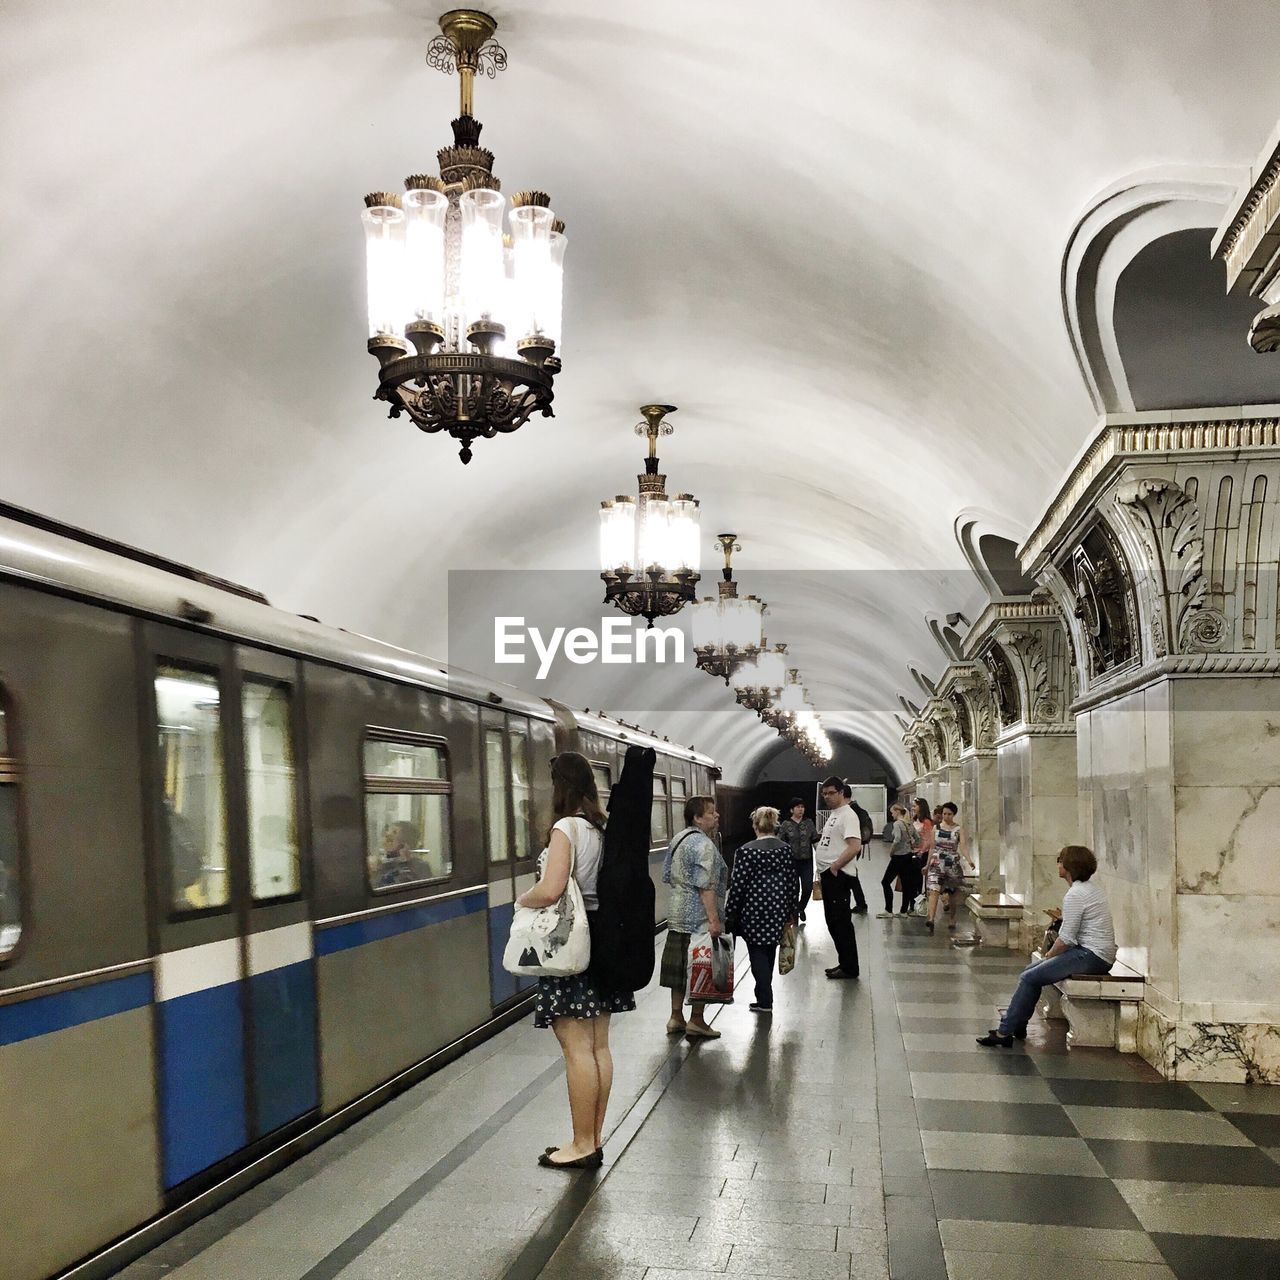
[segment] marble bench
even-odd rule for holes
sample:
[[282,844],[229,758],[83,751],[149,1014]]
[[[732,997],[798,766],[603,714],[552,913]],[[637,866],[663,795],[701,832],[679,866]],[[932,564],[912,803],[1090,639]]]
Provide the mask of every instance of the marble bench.
[[1022,899],[1001,893],[983,894],[971,894],[965,900],[965,906],[974,918],[976,934],[984,945],[1005,948],[1017,946],[1024,909]]
[[[1044,1018],[1068,1021],[1068,1043],[1085,1047],[1112,1047],[1124,1053],[1137,1053],[1137,1030],[1138,1008],[1144,998],[1145,975],[1124,960],[1123,949],[1110,973],[1103,975],[1083,975],[1068,977],[1044,989],[1041,1011]],[[1032,962],[1044,959],[1040,952],[1032,952]]]

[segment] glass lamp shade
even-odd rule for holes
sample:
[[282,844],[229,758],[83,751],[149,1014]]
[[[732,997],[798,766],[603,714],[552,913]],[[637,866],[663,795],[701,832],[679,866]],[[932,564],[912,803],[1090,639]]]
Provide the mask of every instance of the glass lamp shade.
[[547,207],[530,205],[514,208],[510,215],[511,238],[511,303],[508,324],[508,333],[518,339],[537,335],[550,336],[550,317],[558,308],[558,298],[553,298],[554,284],[551,256],[551,237],[555,214]]
[[602,502],[600,516],[600,548],[601,568],[603,572],[634,572],[636,568],[636,500],[626,496],[619,496],[615,499]]
[[732,597],[721,600],[721,642],[726,647],[731,646],[740,651],[762,648],[763,606],[761,601],[751,596],[744,598]]
[[782,690],[778,705],[780,710],[794,716],[806,710],[806,706],[803,685],[797,681],[787,683]]
[[670,560],[662,562],[671,570],[687,570],[697,574],[700,569],[700,518],[698,501],[691,494],[677,494],[670,504]]
[[463,307],[468,325],[483,320],[500,322],[507,289],[503,236],[503,216],[506,198],[499,193],[482,187],[463,193],[459,202],[462,219],[461,254]]
[[755,686],[770,689],[781,689],[786,683],[787,674],[784,656],[776,650],[770,649],[761,653],[754,664],[756,669]]
[[564,233],[553,230],[550,236],[550,251],[546,292],[546,334],[556,342],[557,355],[562,353],[562,316],[564,259],[567,243]]
[[639,567],[646,570],[655,567],[666,569],[672,568],[673,541],[670,500],[652,497],[642,501],[639,512],[639,538],[638,555]]
[[691,635],[694,648],[720,648],[722,643],[722,624],[720,614],[720,606],[722,602],[712,598],[704,598],[691,605]]
[[730,685],[736,690],[749,690],[760,686],[760,682],[757,672],[757,659],[750,659],[739,666],[735,671],[730,674]]
[[444,325],[445,221],[449,202],[444,194],[435,190],[416,188],[406,192],[403,198],[405,225],[404,271],[407,290],[407,310],[410,318]]
[[402,209],[386,205],[375,205],[364,210],[362,220],[365,231],[369,336],[386,335],[403,335],[405,314],[403,295],[405,243],[405,216]]

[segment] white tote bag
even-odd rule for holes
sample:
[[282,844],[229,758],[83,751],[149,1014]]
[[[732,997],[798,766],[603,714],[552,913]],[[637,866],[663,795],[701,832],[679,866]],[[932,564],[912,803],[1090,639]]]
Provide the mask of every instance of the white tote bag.
[[571,851],[569,878],[564,892],[555,904],[542,908],[515,907],[509,939],[503,954],[503,968],[514,974],[529,976],[567,977],[584,972],[590,963],[590,938],[588,918],[581,891],[574,876],[581,827],[575,821],[570,845]]

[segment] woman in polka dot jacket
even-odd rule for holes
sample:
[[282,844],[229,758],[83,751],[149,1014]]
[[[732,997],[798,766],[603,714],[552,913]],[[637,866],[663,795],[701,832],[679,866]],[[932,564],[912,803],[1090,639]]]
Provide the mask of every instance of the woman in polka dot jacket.
[[772,980],[776,953],[786,922],[795,920],[799,906],[801,883],[789,846],[777,837],[779,814],[776,808],[762,807],[752,812],[751,819],[756,838],[741,847],[734,856],[733,869],[725,910],[726,930],[747,942],[755,984],[756,1000],[749,1008],[762,1014],[771,1011],[773,1003]]

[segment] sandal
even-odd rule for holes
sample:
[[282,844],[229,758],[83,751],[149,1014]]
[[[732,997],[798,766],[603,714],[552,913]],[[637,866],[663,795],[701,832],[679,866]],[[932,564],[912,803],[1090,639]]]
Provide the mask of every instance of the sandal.
[[669,1020],[666,1026],[666,1033],[669,1035],[679,1035],[685,1033],[687,1024],[684,1020],[678,1020],[672,1016]]

